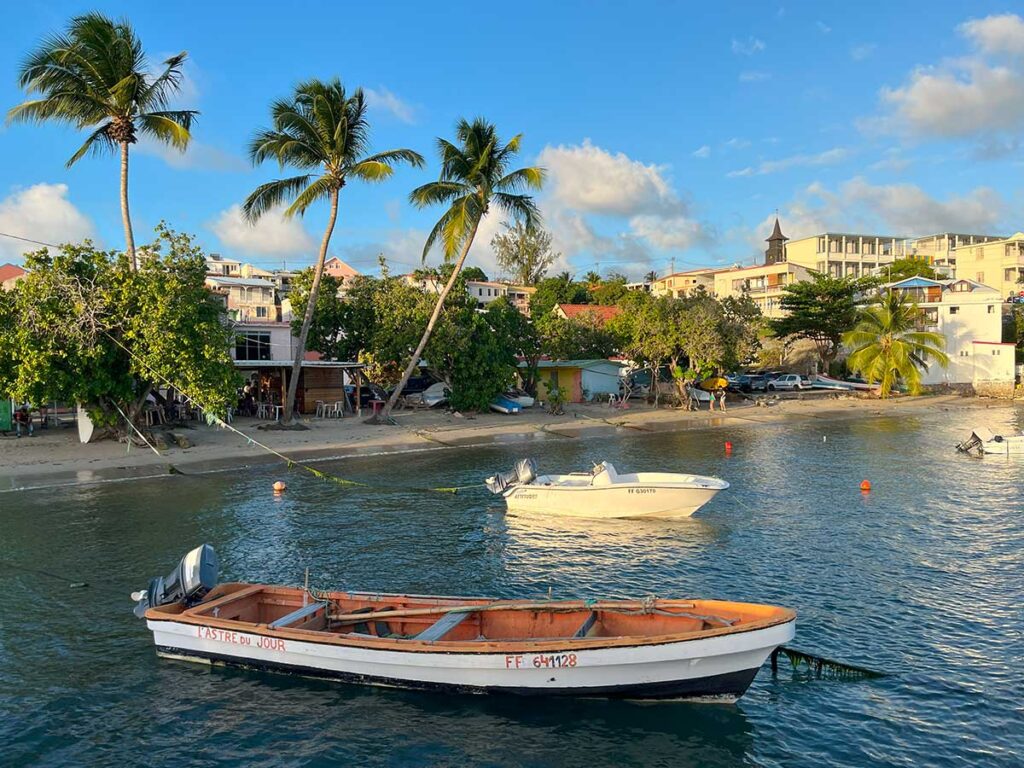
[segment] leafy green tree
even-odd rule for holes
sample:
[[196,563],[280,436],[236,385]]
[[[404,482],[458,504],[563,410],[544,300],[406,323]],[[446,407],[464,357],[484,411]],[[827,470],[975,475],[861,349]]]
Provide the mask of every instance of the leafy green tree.
[[552,251],[552,235],[539,226],[527,227],[521,220],[512,224],[506,223],[504,232],[494,236],[491,241],[499,268],[508,273],[512,281],[520,285],[533,286],[542,280],[548,269],[562,254]]
[[556,277],[544,279],[537,285],[537,289],[530,299],[530,306],[531,316],[535,319],[551,314],[556,304],[593,304],[593,297],[586,284],[574,282],[568,273],[564,273]]
[[337,217],[340,192],[350,178],[370,182],[379,182],[390,178],[396,165],[405,163],[418,167],[423,165],[423,157],[410,149],[397,149],[369,155],[369,128],[363,91],[359,88],[349,95],[337,77],[328,82],[312,79],[299,84],[290,99],[274,101],[271,106],[272,128],[259,130],[250,143],[249,153],[254,166],[270,159],[276,160],[281,169],[290,165],[307,173],[262,184],[247,197],[243,206],[244,215],[252,223],[291,200],[284,212],[286,218],[303,214],[314,203],[326,200],[329,204],[328,222],[323,236],[298,339],[296,354],[289,379],[283,417],[285,424],[292,420],[300,370],[323,276],[324,264]]
[[618,340],[615,334],[607,328],[596,314],[584,313],[572,319],[565,319],[552,314],[544,315],[534,320],[540,337],[543,352],[554,359],[591,359],[606,358],[617,352]]
[[524,389],[535,397],[538,375],[538,364],[543,352],[542,340],[535,323],[518,311],[506,297],[500,297],[488,305],[486,313],[488,323],[500,337],[506,338],[515,355],[525,361],[525,367],[519,369]]
[[460,120],[456,127],[456,143],[438,138],[441,165],[440,180],[419,187],[411,193],[410,199],[418,208],[442,203],[449,206],[426,238],[423,254],[424,260],[434,244],[440,244],[445,261],[456,261],[451,276],[439,295],[422,336],[401,378],[380,415],[380,420],[390,421],[390,413],[407,382],[418,365],[450,292],[461,271],[481,221],[493,204],[503,213],[532,227],[540,220],[535,202],[525,191],[541,189],[545,172],[539,167],[527,167],[509,171],[509,165],[520,149],[521,135],[516,135],[506,143],[502,143],[495,126],[480,118],[471,121]]
[[895,282],[912,277],[923,277],[929,279],[936,279],[936,273],[933,267],[921,258],[906,257],[894,260],[890,265],[883,268],[882,274],[886,282]]
[[942,334],[921,330],[924,312],[899,291],[884,291],[877,297],[876,302],[864,310],[855,328],[843,335],[843,343],[852,349],[846,361],[851,370],[858,372],[870,383],[878,385],[880,397],[886,398],[899,382],[904,382],[911,394],[919,394],[921,387],[921,371],[927,369],[929,359],[944,367],[948,366],[948,358],[944,351],[945,339]]
[[488,281],[488,277],[484,271],[478,266],[465,267],[462,271],[464,278],[468,281],[477,281],[486,282]]
[[592,290],[593,297],[596,303],[600,305],[612,306],[618,303],[630,292],[626,289],[627,279],[623,276],[617,275],[601,282]]
[[163,71],[155,77],[151,75],[140,40],[128,21],[114,21],[98,12],[73,17],[66,32],[49,36],[26,60],[19,70],[19,84],[28,93],[40,96],[16,106],[8,112],[8,122],[42,122],[52,120],[92,131],[83,144],[67,162],[68,168],[88,153],[101,153],[118,149],[120,153],[120,200],[127,254],[134,269],[138,266],[129,208],[128,185],[129,147],[136,142],[139,133],[183,151],[188,146],[195,110],[168,110],[169,101],[181,88],[182,67],[187,55],[184,51],[163,62]]
[[[343,282],[332,275],[323,275],[307,337],[306,348],[320,353],[323,358],[329,360],[351,360],[351,346],[345,335],[345,330],[351,323],[350,316],[353,306],[338,295]],[[308,268],[295,275],[289,295],[292,309],[291,329],[293,335],[300,336],[314,276],[313,268]]]
[[0,389],[17,399],[38,404],[54,400],[87,404],[97,423],[107,425],[122,424],[121,412],[135,423],[152,388],[167,383],[209,411],[223,414],[234,399],[240,380],[229,355],[234,333],[227,326],[223,307],[205,286],[206,265],[204,255],[189,236],[175,233],[161,226],[138,270],[133,270],[127,256],[95,249],[91,244],[65,245],[52,254],[45,250],[27,255],[26,266],[30,271],[0,305],[0,326],[7,325],[6,332],[0,335]]
[[[626,296],[621,304],[623,311],[608,322],[609,328],[620,340],[619,349],[622,355],[640,367],[650,369],[653,382],[657,382],[660,369],[670,360],[674,369],[682,353],[679,335],[680,303],[667,297],[655,297],[645,292],[635,292]],[[660,398],[660,388],[652,386],[656,405]]]
[[756,358],[762,346],[761,338],[766,331],[766,324],[760,309],[750,296],[745,293],[738,297],[728,296],[720,302],[722,307],[721,330],[723,341],[723,354],[720,365],[724,371],[735,371],[740,367],[748,364]]
[[812,272],[810,280],[793,283],[784,287],[780,307],[787,315],[772,322],[772,328],[776,335],[810,339],[814,343],[824,370],[828,370],[829,365],[837,356],[844,333],[852,329],[858,320],[857,295],[875,283],[871,278],[834,277],[826,273]]

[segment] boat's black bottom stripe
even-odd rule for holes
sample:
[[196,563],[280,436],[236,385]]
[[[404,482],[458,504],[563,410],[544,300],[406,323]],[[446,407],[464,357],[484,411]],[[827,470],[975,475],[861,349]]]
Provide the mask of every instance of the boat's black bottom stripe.
[[519,695],[578,696],[620,698],[673,699],[686,698],[739,697],[745,692],[758,672],[758,668],[699,678],[662,682],[580,688],[549,688],[487,687],[418,681],[365,675],[291,664],[261,661],[198,651],[162,646],[157,646],[159,653],[254,670],[292,674],[340,682],[452,693],[501,693]]

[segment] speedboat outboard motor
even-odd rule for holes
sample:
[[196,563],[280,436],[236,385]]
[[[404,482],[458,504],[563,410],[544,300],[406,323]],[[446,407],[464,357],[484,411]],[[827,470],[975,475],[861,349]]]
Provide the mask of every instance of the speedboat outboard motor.
[[134,610],[135,615],[141,618],[147,609],[169,604],[180,603],[188,607],[198,602],[217,584],[219,564],[214,548],[204,543],[186,554],[175,569],[167,576],[152,579],[147,590],[132,592],[132,599],[138,602]]
[[501,494],[509,487],[513,485],[527,485],[537,478],[537,466],[535,460],[531,458],[526,458],[518,461],[512,470],[497,474],[485,480],[485,484],[490,491],[495,494]]

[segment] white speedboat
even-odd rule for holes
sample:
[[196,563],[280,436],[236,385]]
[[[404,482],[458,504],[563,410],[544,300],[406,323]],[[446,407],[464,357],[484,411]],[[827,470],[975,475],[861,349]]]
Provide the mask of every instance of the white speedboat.
[[509,511],[543,513],[588,518],[674,518],[689,517],[720,491],[730,487],[726,481],[713,477],[685,474],[650,472],[620,474],[610,462],[600,462],[591,471],[557,475],[537,475],[536,464],[531,458],[518,462],[513,470],[488,478],[485,483],[492,492],[505,498]]
[[795,636],[795,612],[784,607],[724,601],[676,599],[533,601],[308,590],[296,587],[218,582],[216,554],[207,544],[188,553],[172,575],[152,580],[150,588],[133,594],[161,657],[263,670],[344,682],[456,693],[500,693],[521,695],[734,700],[743,694],[768,656]]
[[995,434],[987,427],[974,428],[971,437],[957,446],[958,450],[968,453],[973,452],[985,454],[997,454],[1001,455],[1024,454],[1024,433],[1003,435]]

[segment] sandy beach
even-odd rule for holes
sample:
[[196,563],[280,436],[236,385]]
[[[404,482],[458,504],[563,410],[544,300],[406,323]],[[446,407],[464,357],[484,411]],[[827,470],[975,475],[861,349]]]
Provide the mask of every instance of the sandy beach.
[[[234,425],[241,432],[297,461],[312,462],[356,456],[397,454],[496,443],[532,442],[551,439],[578,439],[624,431],[657,432],[726,427],[739,423],[777,424],[812,419],[867,418],[928,408],[957,409],[983,408],[1005,402],[983,398],[966,398],[955,395],[907,397],[884,401],[851,397],[797,395],[760,408],[748,400],[735,399],[726,412],[691,412],[636,403],[625,409],[613,409],[605,405],[571,405],[557,418],[535,408],[512,417],[495,413],[460,415],[442,411],[408,411],[395,413],[397,426],[368,425],[358,418],[335,420],[304,418],[305,431],[259,430],[267,422],[239,418]],[[223,471],[257,465],[283,465],[283,460],[228,429],[193,423],[171,430],[188,438],[191,448],[168,447],[158,456],[148,448],[105,440],[85,445],[78,443],[76,430],[68,426],[38,430],[32,438],[0,437],[0,492],[170,474],[170,465],[185,472]]]

